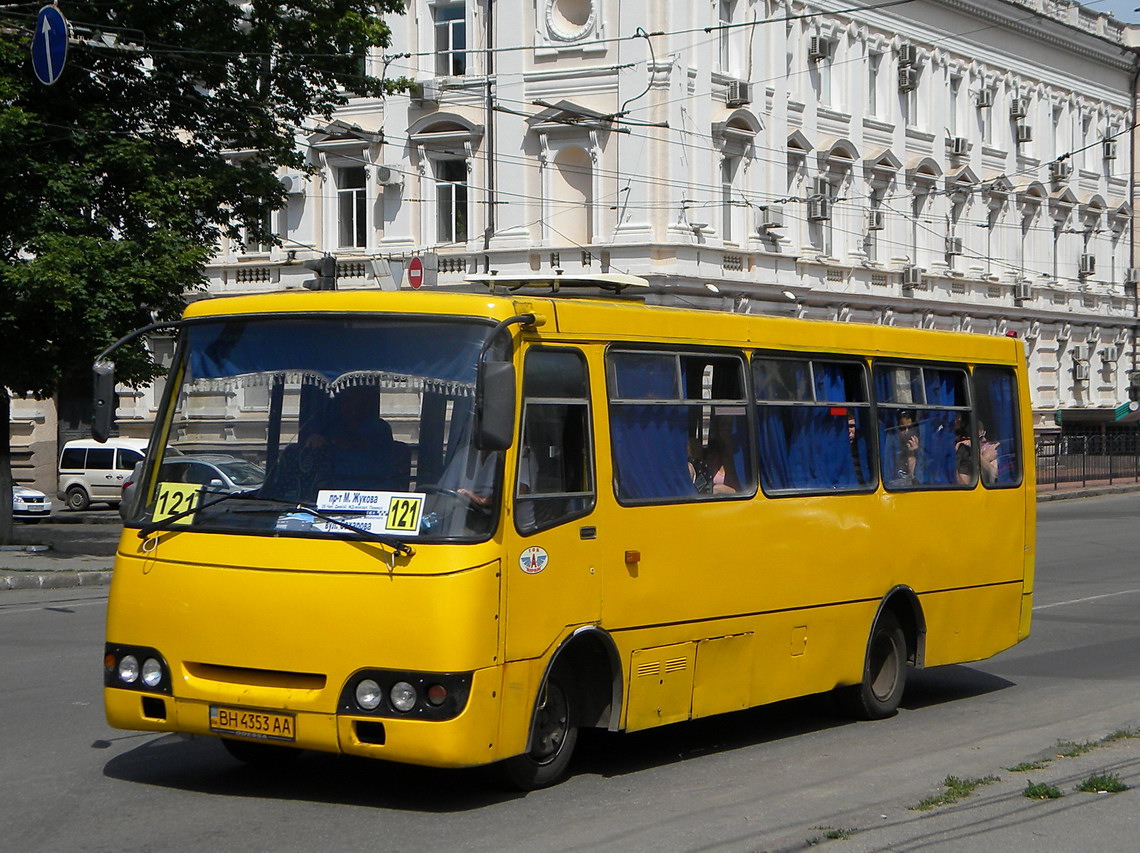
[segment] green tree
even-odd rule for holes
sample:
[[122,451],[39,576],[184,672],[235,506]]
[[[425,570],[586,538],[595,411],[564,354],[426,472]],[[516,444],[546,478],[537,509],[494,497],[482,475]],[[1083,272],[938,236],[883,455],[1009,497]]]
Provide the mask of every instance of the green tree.
[[[0,543],[11,540],[10,394],[43,396],[88,380],[92,358],[124,333],[158,319],[177,317],[188,292],[205,286],[204,266],[225,233],[236,238],[244,225],[261,242],[265,209],[283,206],[285,195],[273,171],[280,166],[303,168],[306,161],[295,140],[299,127],[316,116],[327,118],[352,95],[379,97],[400,84],[362,75],[369,48],[388,46],[390,32],[379,15],[404,11],[401,0],[307,0],[301,4],[268,0],[117,0],[113,3],[75,1],[63,8],[73,28],[67,63],[59,81],[48,87],[35,80],[29,52],[39,2],[0,7],[0,341],[0,427],[6,440],[0,448]],[[118,379],[135,385],[152,379],[157,372],[140,343],[116,355]]]

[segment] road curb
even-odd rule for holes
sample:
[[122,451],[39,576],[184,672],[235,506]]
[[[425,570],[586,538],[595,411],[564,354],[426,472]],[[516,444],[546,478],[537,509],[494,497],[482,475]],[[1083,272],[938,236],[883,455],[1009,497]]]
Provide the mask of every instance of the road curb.
[[39,589],[53,589],[104,586],[109,585],[112,575],[112,570],[98,571],[80,571],[64,570],[62,571],[23,571],[15,573],[0,574],[0,590]]

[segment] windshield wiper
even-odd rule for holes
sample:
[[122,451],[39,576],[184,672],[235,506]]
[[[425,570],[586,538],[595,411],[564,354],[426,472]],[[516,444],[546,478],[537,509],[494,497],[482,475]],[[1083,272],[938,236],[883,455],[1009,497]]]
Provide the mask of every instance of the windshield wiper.
[[[360,529],[320,510],[312,505],[277,498],[257,496],[251,492],[234,492],[222,494],[197,506],[142,526],[138,532],[139,539],[146,539],[154,532],[170,529],[174,523],[199,511],[236,498],[268,502],[279,506],[305,512],[316,518],[341,527],[352,532],[362,539],[379,543],[392,549],[397,555],[405,557],[413,556],[415,552],[414,548],[402,540]],[[365,515],[365,511],[345,510],[340,514],[354,514]],[[265,512],[269,510],[248,509],[243,512]]]

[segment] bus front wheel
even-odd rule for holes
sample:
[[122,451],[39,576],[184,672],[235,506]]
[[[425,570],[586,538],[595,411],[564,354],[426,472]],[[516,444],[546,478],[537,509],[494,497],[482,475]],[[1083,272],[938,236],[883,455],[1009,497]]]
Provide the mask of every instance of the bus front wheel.
[[548,679],[536,710],[532,726],[530,751],[524,754],[507,760],[499,765],[503,781],[511,787],[523,790],[535,790],[551,786],[561,780],[567,769],[577,742],[578,728],[575,717],[577,710],[573,695],[557,675],[552,674]]
[[885,609],[878,617],[869,640],[865,660],[862,683],[842,689],[839,694],[840,701],[846,711],[858,719],[871,720],[887,718],[895,714],[901,701],[906,682],[908,652],[905,636],[897,617]]

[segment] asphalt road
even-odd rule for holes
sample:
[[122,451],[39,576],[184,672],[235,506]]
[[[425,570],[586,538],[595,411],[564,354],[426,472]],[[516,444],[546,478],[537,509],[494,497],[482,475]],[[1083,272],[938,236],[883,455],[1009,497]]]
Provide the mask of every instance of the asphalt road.
[[[1140,789],[1114,795],[1075,794],[1074,781],[1100,768],[1140,786],[1140,739],[1127,739],[1070,759],[1057,759],[1059,741],[1088,742],[1122,729],[1140,730],[1140,540],[1135,531],[1140,494],[1058,502],[1040,506],[1038,590],[1032,638],[989,662],[916,673],[898,717],[877,723],[846,723],[821,696],[633,735],[596,734],[585,739],[570,779],[556,788],[523,796],[497,792],[480,771],[443,772],[307,753],[286,770],[264,776],[231,760],[215,741],[113,731],[102,720],[100,681],[104,589],[6,592],[0,599],[0,646],[5,653],[0,709],[0,791],[6,849],[25,851],[336,850],[561,851],[565,850],[708,851],[793,850],[825,842],[841,853],[868,850],[1025,851],[1136,849]],[[947,775],[964,778],[1001,777],[960,804],[926,813],[911,808],[938,791]],[[1020,795],[1028,781],[1052,781],[1066,792],[1061,801],[1035,802]],[[1010,772],[1008,767],[1047,758],[1037,771]]]

